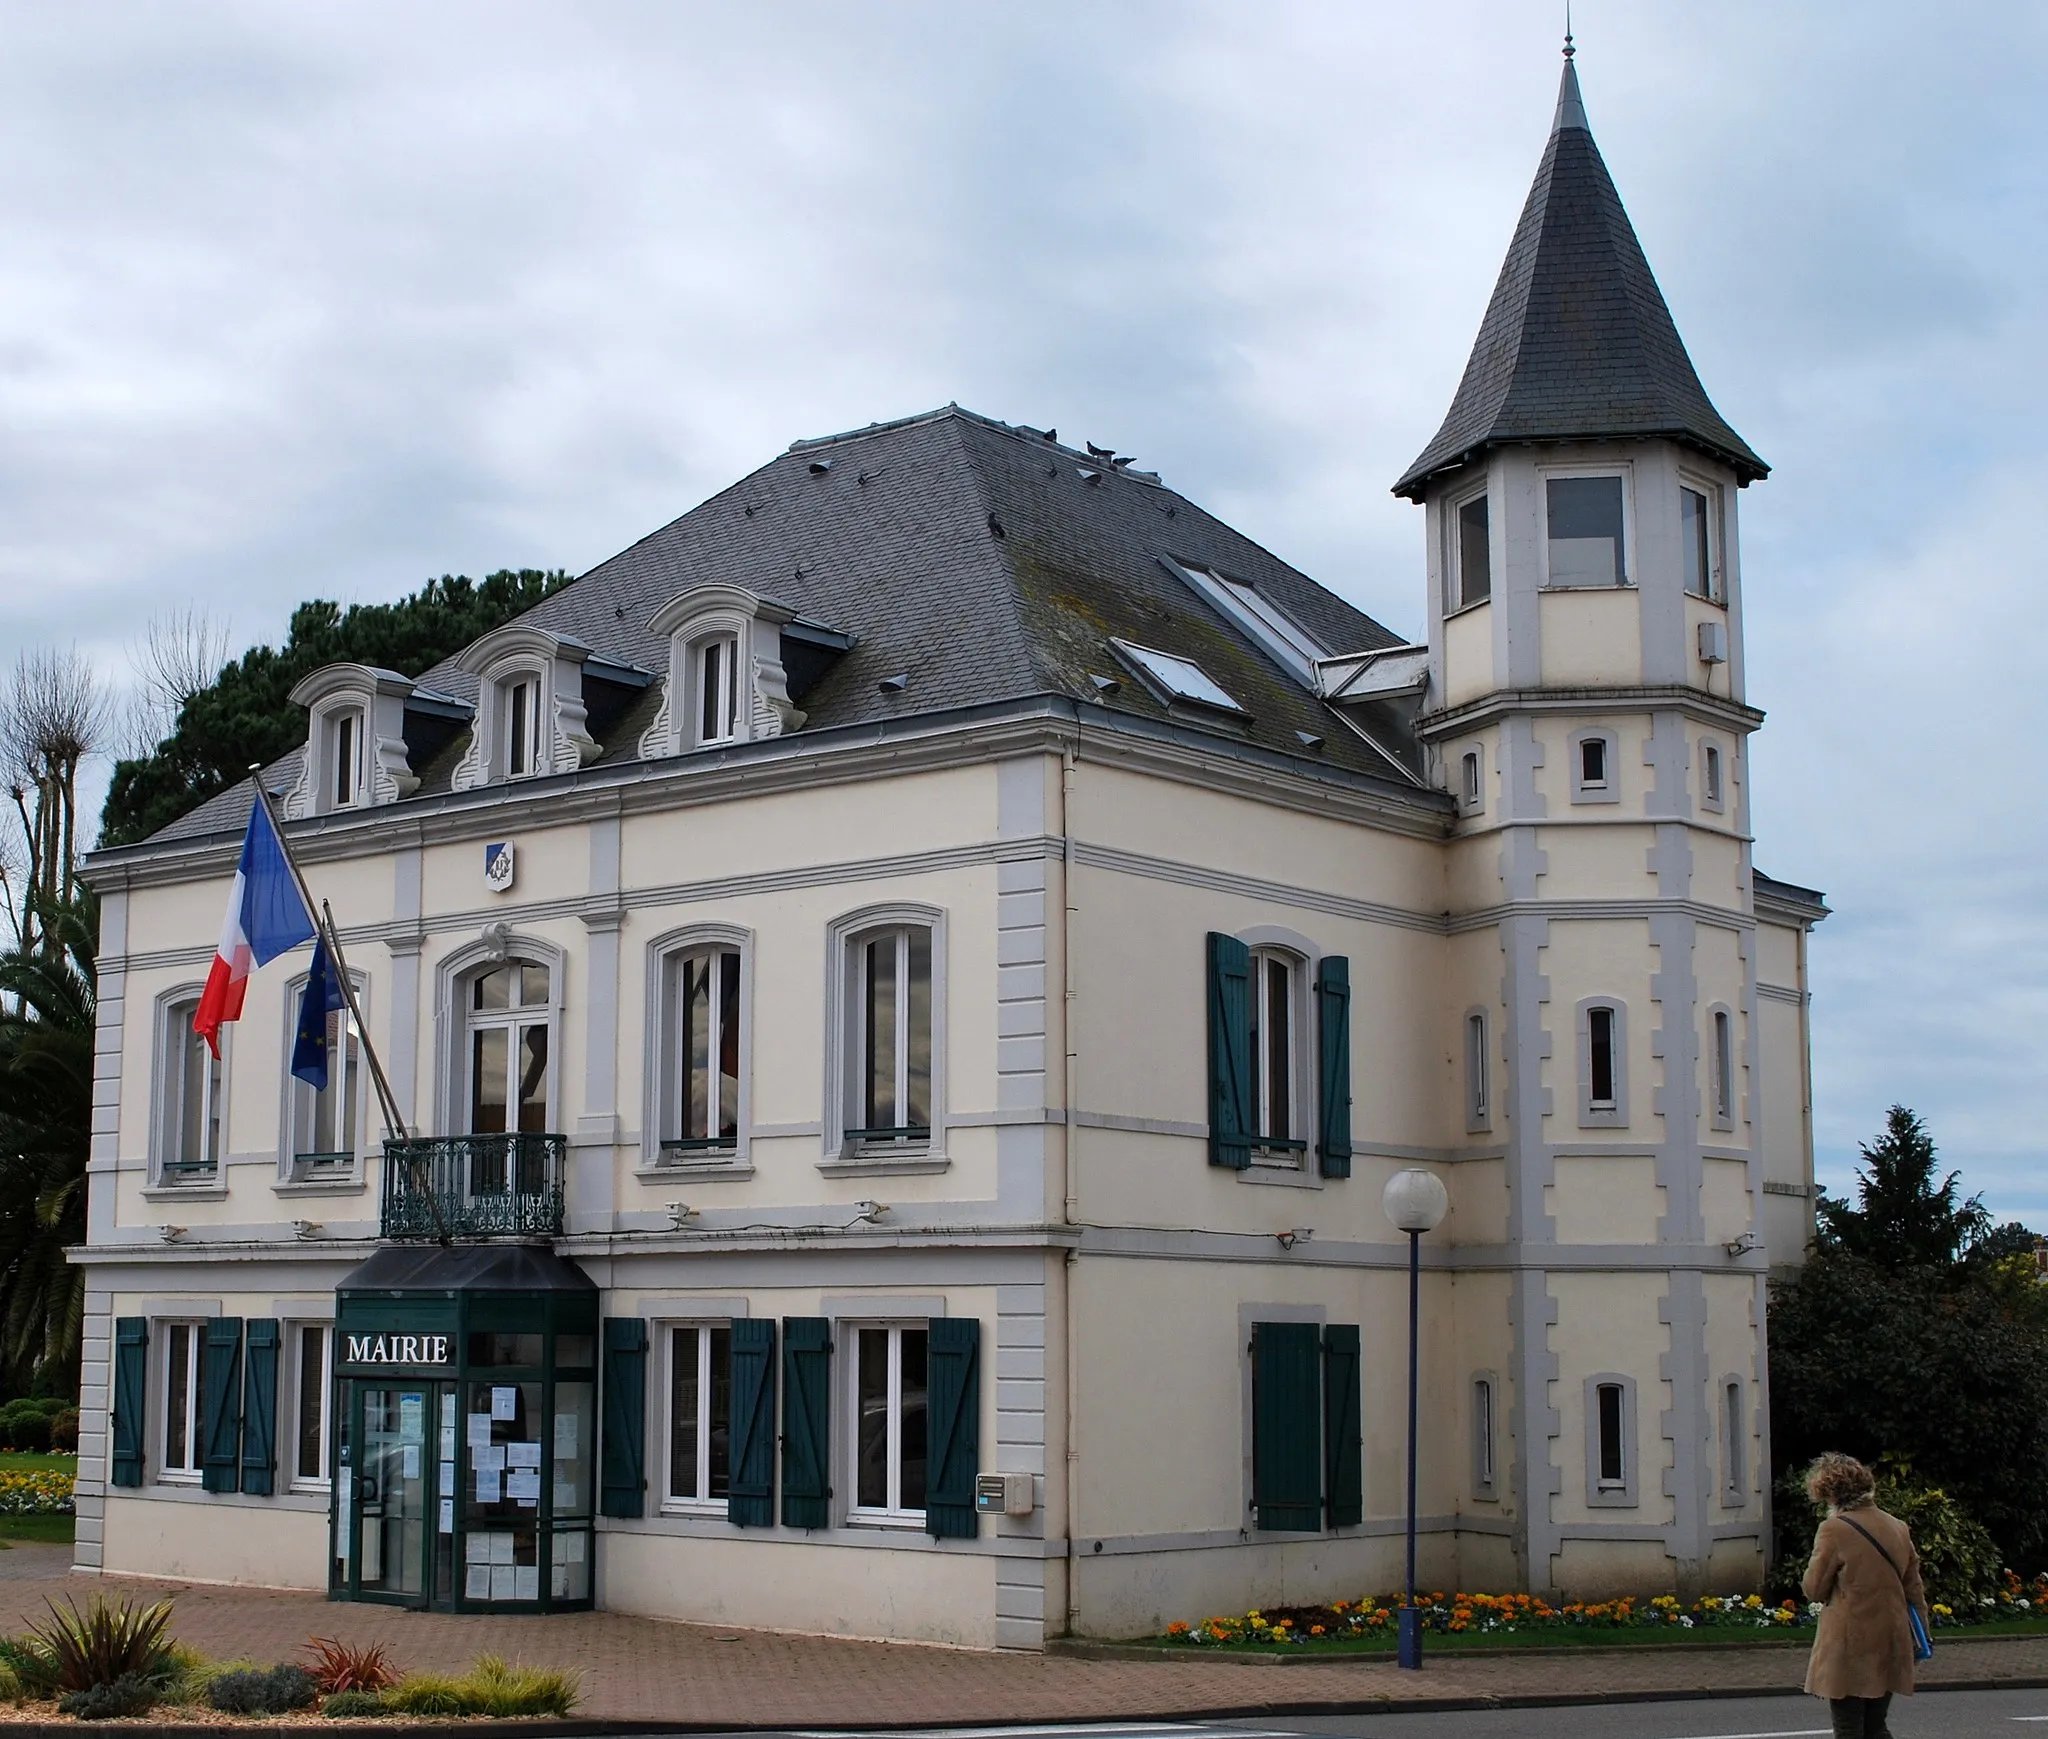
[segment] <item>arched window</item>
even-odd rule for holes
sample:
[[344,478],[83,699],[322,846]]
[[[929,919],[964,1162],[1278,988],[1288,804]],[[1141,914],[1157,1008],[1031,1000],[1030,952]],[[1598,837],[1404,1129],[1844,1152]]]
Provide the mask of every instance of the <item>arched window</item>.
[[691,650],[692,713],[694,741],[699,747],[738,741],[740,734],[739,640],[734,634],[715,634],[695,644]]
[[543,1133],[550,1127],[552,1075],[550,1052],[550,968],[534,961],[510,959],[477,972],[468,982],[465,1000],[464,1093],[468,1134]]
[[944,915],[931,908],[906,904],[871,908],[835,920],[828,929],[828,979],[833,1017],[828,1024],[826,1163],[882,1168],[902,1162],[920,1170],[944,1166]]
[[1580,1127],[1625,1127],[1628,1122],[1626,1009],[1618,1000],[1599,998],[1578,1005],[1579,1121]]
[[660,1145],[665,1155],[685,1159],[718,1157],[737,1148],[740,1121],[742,1076],[741,1048],[742,956],[737,944],[710,942],[669,953],[662,962]]
[[163,1185],[218,1183],[226,1142],[226,1076],[230,1029],[221,1029],[221,1053],[218,1057],[192,1028],[200,997],[197,992],[175,995],[161,1006],[155,1153],[157,1182]]
[[1484,1010],[1468,1011],[1465,1022],[1465,1047],[1466,1109],[1468,1133],[1486,1132],[1492,1128],[1491,1063],[1488,1019]]
[[1734,1037],[1732,1012],[1724,1006],[1711,1010],[1709,1038],[1710,1098],[1712,1122],[1717,1129],[1733,1129],[1735,1120],[1736,1098]]
[[1288,951],[1263,946],[1251,952],[1250,1015],[1252,1071],[1252,1163],[1298,1169],[1304,1166],[1312,1117],[1307,1080],[1306,968],[1302,959]]
[[[346,1006],[327,1015],[328,1083],[324,1090],[296,1076],[287,1076],[288,1105],[284,1181],[306,1183],[352,1180],[361,1143],[364,1114],[364,1077],[361,1036]],[[297,1017],[306,982],[303,975],[287,986],[285,999],[287,1067],[296,1035]],[[366,989],[359,978],[353,985],[359,1001]]]

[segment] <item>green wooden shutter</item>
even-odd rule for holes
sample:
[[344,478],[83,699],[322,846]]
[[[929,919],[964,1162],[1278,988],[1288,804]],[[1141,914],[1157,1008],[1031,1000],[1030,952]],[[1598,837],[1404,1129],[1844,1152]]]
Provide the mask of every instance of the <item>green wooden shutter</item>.
[[247,1322],[242,1405],[242,1443],[240,1461],[240,1484],[243,1492],[270,1496],[274,1488],[277,1424],[278,1365],[281,1329],[278,1321],[270,1319],[252,1319]]
[[1318,1147],[1322,1175],[1327,1178],[1348,1178],[1351,1174],[1351,1070],[1349,962],[1346,956],[1325,956],[1319,964],[1316,983],[1320,1060],[1319,1075],[1320,1121]]
[[144,1420],[148,1326],[146,1317],[116,1319],[110,1421],[111,1455],[110,1484],[135,1488],[143,1483],[144,1453]]
[[1327,1522],[1330,1527],[1356,1526],[1362,1522],[1362,1420],[1360,1378],[1360,1329],[1354,1325],[1331,1325],[1323,1330],[1323,1410]]
[[781,1518],[783,1526],[813,1529],[829,1526],[830,1474],[830,1440],[829,1419],[831,1324],[826,1318],[786,1318],[783,1322],[783,1403],[781,1489]]
[[645,1514],[645,1413],[648,1334],[646,1322],[637,1318],[606,1318],[603,1323],[602,1428],[600,1467],[600,1513],[610,1518],[637,1518]]
[[974,1488],[978,1467],[978,1432],[979,1410],[978,1353],[980,1324],[977,1318],[932,1318],[928,1324],[928,1395],[927,1530],[935,1537],[975,1537],[978,1533]]
[[1317,1325],[1302,1323],[1257,1323],[1253,1331],[1254,1431],[1254,1502],[1256,1525],[1263,1530],[1320,1531],[1322,1524],[1321,1478],[1323,1451],[1320,1412],[1321,1333]]
[[1250,1165],[1253,1116],[1251,1103],[1250,954],[1247,946],[1229,935],[1212,932],[1207,937],[1207,975],[1210,1163],[1241,1170]]
[[735,1526],[773,1526],[774,1519],[776,1392],[775,1354],[777,1334],[775,1320],[745,1318],[732,1323],[732,1436],[728,1518]]
[[201,1364],[202,1436],[204,1451],[201,1486],[209,1492],[232,1492],[238,1488],[241,1427],[241,1363],[242,1319],[220,1317],[206,1322]]

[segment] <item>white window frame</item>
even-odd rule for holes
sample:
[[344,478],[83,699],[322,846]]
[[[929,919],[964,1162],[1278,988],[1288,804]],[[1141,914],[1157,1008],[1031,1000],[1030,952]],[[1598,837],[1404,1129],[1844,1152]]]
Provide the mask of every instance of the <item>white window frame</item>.
[[1473,1007],[1466,1011],[1462,1028],[1467,1133],[1487,1133],[1493,1129],[1493,1057],[1491,1012],[1483,1007]]
[[[1311,966],[1305,956],[1293,948],[1259,943],[1250,947],[1251,982],[1248,1015],[1252,1055],[1252,1096],[1251,1166],[1290,1172],[1306,1171],[1317,1112],[1309,1030]],[[1264,1039],[1268,969],[1276,965],[1287,971],[1287,1054],[1283,1064],[1290,1108],[1289,1131],[1276,1137],[1271,1123],[1274,1075]]]
[[217,1062],[210,1059],[203,1069],[200,1128],[213,1134],[209,1166],[196,1170],[181,1170],[186,1048],[206,1049],[190,1025],[204,989],[198,985],[182,985],[163,992],[157,999],[150,1188],[180,1191],[224,1191],[229,1147],[234,1023],[220,1027],[218,1037],[220,1052]]
[[[1634,1379],[1622,1373],[1604,1372],[1585,1377],[1586,1501],[1590,1507],[1636,1508],[1638,1500],[1636,1389]],[[1620,1476],[1616,1479],[1603,1474],[1600,1391],[1609,1388],[1620,1391],[1618,1412]]]
[[[1633,465],[1628,461],[1599,465],[1538,467],[1540,531],[1538,541],[1542,562],[1542,585],[1545,590],[1579,593],[1601,593],[1636,589],[1639,568],[1636,549]],[[1549,535],[1548,485],[1551,480],[1619,477],[1622,519],[1621,557],[1623,578],[1618,585],[1609,583],[1585,585],[1553,583],[1549,567]]]
[[1725,812],[1730,757],[1725,747],[1713,738],[1703,738],[1701,742],[1701,807],[1716,814]]
[[[562,1095],[562,1015],[568,959],[558,947],[535,936],[507,931],[453,949],[436,967],[435,1035],[437,1129],[448,1135],[466,1134],[470,1113],[471,1026],[469,1022],[472,987],[477,977],[499,965],[521,962],[545,968],[550,976],[545,1012],[549,1052],[547,1098],[553,1133],[562,1133],[568,1118]],[[516,1125],[516,1107],[508,1107],[508,1121]]]
[[1719,1427],[1722,1440],[1721,1501],[1725,1508],[1741,1508],[1747,1504],[1750,1493],[1748,1462],[1749,1433],[1747,1384],[1741,1376],[1731,1373],[1725,1375],[1720,1386]]
[[[1707,591],[1702,593],[1691,590],[1689,574],[1682,576],[1681,585],[1685,595],[1707,603],[1725,607],[1726,593],[1722,552],[1724,531],[1722,490],[1718,483],[1688,472],[1680,472],[1679,488],[1703,497],[1705,502],[1704,523],[1707,541]],[[1680,497],[1678,525],[1681,557],[1683,553],[1683,501]]]
[[1467,816],[1482,815],[1485,811],[1485,760],[1483,743],[1463,746],[1458,755],[1458,781],[1455,793],[1460,813]]
[[[334,1443],[334,1402],[333,1359],[336,1324],[330,1319],[300,1318],[284,1322],[292,1377],[287,1486],[292,1491],[326,1493],[331,1487]],[[299,1461],[299,1429],[309,1377],[305,1356],[305,1335],[308,1330],[319,1330],[322,1336],[320,1369],[309,1374],[318,1385],[319,1431],[319,1469],[316,1475],[303,1474]]]
[[[153,1411],[156,1425],[157,1482],[167,1484],[197,1486],[202,1481],[205,1463],[203,1385],[206,1320],[180,1317],[151,1324],[163,1352],[156,1362],[158,1404]],[[172,1413],[172,1357],[175,1330],[188,1330],[186,1361],[186,1451],[189,1465],[173,1467],[170,1452]]]
[[[704,924],[669,931],[649,942],[646,953],[647,1010],[643,1033],[643,1131],[641,1171],[671,1174],[704,1170],[722,1174],[747,1168],[751,1162],[753,984],[754,940],[752,931],[732,925]],[[683,956],[720,949],[738,954],[738,1085],[735,1138],[725,1145],[692,1150],[671,1148],[664,1144],[685,1138],[676,1133],[682,1083],[676,1066],[680,1045],[679,966]]]
[[[1619,998],[1601,996],[1582,1000],[1577,1009],[1579,1127],[1625,1127],[1628,1122],[1628,1059],[1626,1006]],[[1611,1014],[1611,1099],[1596,1099],[1593,1094],[1593,1016],[1598,1010]]]
[[1736,1037],[1734,1011],[1727,1004],[1715,1004],[1708,1010],[1707,1045],[1709,1108],[1712,1125],[1717,1130],[1732,1131],[1737,1124],[1738,1100]]
[[[748,637],[738,629],[722,627],[693,639],[688,645],[688,707],[685,737],[692,748],[726,746],[746,740],[746,701],[751,685],[740,678],[740,661]],[[706,695],[706,666],[714,652],[720,653],[719,693]],[[703,720],[707,699],[716,707],[723,729],[707,731]]]
[[[497,677],[492,684],[498,713],[497,723],[499,775],[507,781],[540,776],[549,770],[549,758],[544,751],[542,723],[546,689],[539,670],[531,668],[520,668]],[[520,694],[528,695],[527,737],[525,765],[516,763],[515,715]]]
[[[475,1035],[485,1030],[507,1031],[505,1097],[506,1135],[519,1133],[520,1034],[531,1028],[545,1028],[547,1036],[543,1133],[559,1123],[561,1108],[556,1094],[560,1063],[554,1014],[559,994],[554,975],[558,969],[546,960],[532,958],[514,951],[502,961],[470,971],[463,982],[459,1117],[467,1125],[475,1104]],[[493,969],[531,967],[545,971],[549,977],[547,992],[541,1003],[509,1005],[503,1010],[477,1010],[472,1006],[474,986]]]
[[[733,1317],[663,1319],[653,1325],[661,1346],[660,1368],[662,1383],[659,1509],[666,1514],[723,1517],[729,1513],[729,1497],[709,1496],[713,1384],[708,1371],[713,1332],[723,1330],[730,1336],[734,1321]],[[693,1335],[699,1361],[696,1486],[701,1496],[681,1497],[674,1495],[674,1402],[676,1371],[676,1336],[684,1334]],[[728,1428],[729,1483],[732,1474],[729,1417]]]
[[332,708],[323,715],[322,798],[319,808],[324,812],[339,812],[363,806],[367,800],[366,710],[362,706],[346,705]]
[[[1569,740],[1568,768],[1571,784],[1571,800],[1574,805],[1614,804],[1620,802],[1619,755],[1619,738],[1615,731],[1600,726],[1573,731]],[[1602,744],[1602,778],[1596,782],[1587,779],[1584,774],[1584,749],[1590,743]]]
[[1497,1501],[1499,1497],[1498,1441],[1499,1379],[1496,1371],[1486,1370],[1474,1373],[1470,1385],[1472,1466],[1471,1481],[1474,1498],[1484,1501]]
[[[835,918],[827,927],[827,1032],[822,1167],[885,1172],[893,1169],[936,1170],[945,1168],[947,1085],[947,932],[945,912],[938,908],[905,902],[867,907]],[[864,1034],[862,1024],[862,961],[858,951],[880,931],[921,927],[931,932],[929,1138],[915,1140],[892,1138],[856,1140],[848,1132],[862,1127]],[[899,998],[899,1011],[907,1019],[908,998]]]
[[[282,1093],[278,1183],[285,1186],[362,1188],[365,1156],[371,1149],[368,1060],[363,1035],[356,1030],[359,1053],[352,1115],[355,1134],[348,1165],[315,1166],[305,1163],[313,1150],[300,1148],[300,1138],[310,1114],[315,1090],[289,1072],[297,1034],[297,1018],[308,975],[302,972],[287,982],[283,1006]],[[353,1015],[346,1006],[330,1015],[329,1088],[332,1092],[340,1066],[340,1040],[356,1028]],[[368,1014],[368,982],[365,975],[352,969],[349,977],[359,1007]]]
[[[1449,617],[1491,602],[1495,589],[1492,553],[1495,531],[1489,484],[1483,482],[1454,497],[1446,498],[1443,520],[1444,537],[1445,615]],[[1465,508],[1477,499],[1487,502],[1488,538],[1488,591],[1483,597],[1467,599],[1464,594],[1464,583],[1461,517]]]
[[[902,1335],[907,1331],[926,1334],[927,1502],[930,1489],[930,1362],[929,1319],[890,1318],[886,1319],[851,1319],[835,1324],[835,1338],[846,1351],[847,1428],[845,1432],[846,1490],[848,1494],[847,1523],[852,1526],[923,1528],[929,1514],[925,1506],[912,1509],[901,1506],[902,1407],[901,1372]],[[886,1487],[893,1502],[877,1507],[859,1503],[859,1461],[861,1417],[860,1338],[864,1331],[887,1331],[887,1410]]]

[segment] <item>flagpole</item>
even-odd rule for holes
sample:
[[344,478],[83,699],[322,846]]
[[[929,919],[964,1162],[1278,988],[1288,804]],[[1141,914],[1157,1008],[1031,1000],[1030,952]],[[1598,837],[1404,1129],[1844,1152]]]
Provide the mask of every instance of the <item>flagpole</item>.
[[262,806],[286,863],[318,931],[327,944],[335,966],[338,983],[365,1054],[389,1129],[401,1140],[407,1139],[407,1128],[364,1021],[328,904],[323,900],[316,911],[310,891],[285,839],[279,820],[262,785],[259,768],[252,765],[251,774],[257,802]]

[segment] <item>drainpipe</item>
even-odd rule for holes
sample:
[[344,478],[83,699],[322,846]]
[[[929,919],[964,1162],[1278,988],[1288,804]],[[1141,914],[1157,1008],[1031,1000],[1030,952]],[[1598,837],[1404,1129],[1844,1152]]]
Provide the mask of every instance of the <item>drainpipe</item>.
[[[1077,909],[1074,890],[1075,848],[1071,811],[1077,771],[1077,749],[1071,741],[1062,758],[1059,824],[1062,840],[1061,887],[1061,965],[1063,1081],[1062,1158],[1063,1220],[1076,1225],[1078,1200],[1075,1156],[1078,1062],[1075,1034],[1074,919]],[[1077,1252],[1069,1247],[1061,1267],[1065,1394],[1065,1488],[1063,1516],[1066,1549],[1064,1630],[1071,1636],[1078,1611],[1074,1525],[1078,1463],[1077,1416],[1078,1384],[1077,1361],[1078,1345],[1073,1278]]]

